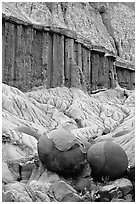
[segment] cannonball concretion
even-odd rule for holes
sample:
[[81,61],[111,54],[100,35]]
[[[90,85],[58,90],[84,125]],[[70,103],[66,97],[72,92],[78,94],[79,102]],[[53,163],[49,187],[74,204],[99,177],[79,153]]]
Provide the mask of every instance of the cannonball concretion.
[[65,130],[66,129],[58,129],[50,132],[48,135],[44,134],[39,138],[37,146],[38,150],[39,157],[42,163],[48,170],[61,174],[74,174],[78,172],[82,169],[84,168],[86,160],[86,153],[88,152],[82,150],[81,145],[74,135],[70,132]]
[[89,162],[91,169],[92,172],[91,175],[95,180],[99,179],[103,177],[105,178],[106,177],[110,180],[114,180],[118,178],[123,175],[123,174],[126,170],[128,166],[128,159],[126,154],[122,147],[118,144],[114,142],[110,141],[102,141],[104,142],[99,142],[95,144],[90,147],[87,153],[87,161]]

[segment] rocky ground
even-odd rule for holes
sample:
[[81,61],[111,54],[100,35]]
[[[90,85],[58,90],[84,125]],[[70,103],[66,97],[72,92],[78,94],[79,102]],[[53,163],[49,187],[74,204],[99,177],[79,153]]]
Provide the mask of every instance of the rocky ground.
[[[118,85],[116,88],[90,95],[78,89],[62,87],[47,89],[43,87],[36,88],[29,92],[24,93],[13,87],[3,84],[2,89],[2,157],[3,161],[2,166],[2,200],[8,202],[26,202],[71,201],[89,201],[120,202],[124,201],[129,202],[134,201],[134,190],[135,146],[135,91],[121,89]],[[47,134],[51,131],[58,128],[63,128],[74,134],[77,139],[87,141],[91,144],[106,140],[110,140],[119,144],[125,151],[128,157],[128,168],[127,173],[120,178],[113,181],[105,179],[101,181],[93,181],[90,168],[87,163],[84,170],[75,176],[64,177],[50,171],[43,167],[38,157],[37,146],[37,140],[33,137],[27,134],[18,132],[16,128],[23,125],[31,127],[40,135]]]

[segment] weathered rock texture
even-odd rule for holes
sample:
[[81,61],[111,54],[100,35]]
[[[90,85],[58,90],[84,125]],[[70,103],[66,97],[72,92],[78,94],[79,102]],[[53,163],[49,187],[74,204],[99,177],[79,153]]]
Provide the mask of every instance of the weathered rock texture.
[[17,7],[16,8],[22,11],[23,15],[25,14],[27,19],[29,16],[29,20],[47,25],[52,25],[59,27],[68,28],[77,32],[84,37],[89,38],[94,44],[101,45],[106,47],[110,50],[117,50],[118,54],[125,59],[132,61],[134,57],[134,42],[135,38],[134,34],[135,34],[134,26],[135,8],[134,3],[116,3],[118,2],[110,3],[105,3],[101,2],[95,3],[90,2],[90,3],[85,2],[81,3],[69,3],[65,2],[61,3],[53,2],[55,3],[46,3],[48,2],[41,3],[37,3],[17,3],[13,5]]
[[119,56],[126,60],[134,62],[135,46],[135,2],[111,2],[107,3],[99,2],[95,3],[91,2],[90,3],[86,2],[62,2],[64,3],[56,2],[40,2],[22,3],[16,2],[18,3],[3,3],[3,10],[7,15],[11,15],[13,13],[14,16],[19,18],[24,21],[30,21],[36,23],[58,27],[67,28],[75,31],[82,36],[88,38],[94,44],[103,46],[110,50],[117,52],[118,56]]
[[[116,85],[117,79],[121,86],[131,89],[134,85],[134,66],[130,63],[134,61],[134,3],[110,3],[104,4],[89,2],[91,3],[53,3],[49,2],[25,3],[8,3],[3,2],[2,52],[2,74],[3,78],[2,93],[2,161],[3,201],[23,202],[21,201],[32,202],[69,201],[85,201],[87,195],[81,196],[77,192],[73,187],[71,180],[66,180],[61,178],[56,174],[49,172],[39,164],[36,139],[26,134],[18,132],[16,128],[23,125],[31,127],[41,135],[49,132],[57,128],[64,128],[70,131],[78,138],[86,140],[91,142],[91,144],[107,140],[117,142],[127,153],[129,165],[135,168],[135,143],[134,139],[135,135],[135,92],[123,89]],[[106,91],[88,95],[84,90],[96,91],[102,89]],[[128,181],[124,185],[119,181],[121,186],[121,192],[128,184],[130,191],[132,187]],[[131,201],[131,194],[124,195]],[[92,189],[96,192],[96,185],[92,185]],[[89,180],[84,182],[87,187],[90,181]],[[113,58],[117,55],[115,65]],[[32,89],[35,85],[41,87]],[[114,88],[107,91],[106,88]],[[127,198],[118,197],[123,200]],[[78,188],[80,192],[81,184]],[[90,201],[94,200],[90,197]]]
[[135,57],[135,31],[135,20],[135,5],[134,3],[126,2],[110,2],[106,3],[104,2],[100,2],[96,3],[90,2],[91,7],[92,6],[99,11],[102,18],[103,23],[111,37],[113,38],[117,52],[117,55],[123,59],[127,60],[128,61],[133,61],[134,63]]
[[104,186],[100,186],[99,191],[100,196],[100,200],[98,201],[103,202],[111,202],[109,201],[114,202],[120,202],[121,199],[121,202],[130,202],[134,201],[132,199],[132,195],[130,194],[133,188],[133,186],[131,182],[130,180],[129,182],[129,180],[125,178],[120,178],[122,179],[118,179],[113,182],[109,182],[108,184]]
[[[10,86],[3,84],[2,91],[2,113],[3,117],[2,122],[2,126],[3,176],[2,178],[4,186],[3,199],[6,200],[22,201],[22,199],[26,199],[24,201],[33,201],[37,200],[42,201],[48,200],[49,196],[45,197],[31,190],[27,190],[30,186],[30,183],[34,180],[38,180],[40,176],[43,176],[40,180],[44,183],[46,190],[54,182],[60,178],[54,175],[48,179],[47,175],[44,180],[43,169],[38,167],[37,140],[31,136],[17,131],[16,127],[24,125],[34,128],[39,134],[48,133],[58,127],[71,131],[78,139],[83,139],[94,143],[105,140],[112,140],[120,145],[126,151],[128,158],[129,166],[135,166],[135,160],[134,147],[135,143],[134,138],[134,130],[135,126],[134,115],[135,103],[134,98],[135,96],[134,91],[126,91],[122,88],[118,88],[98,93],[90,96],[77,88],[71,88],[69,89],[65,87],[46,89],[45,87],[37,88],[31,92],[23,93],[19,90]],[[59,200],[61,199],[78,201],[80,199],[76,192],[71,193],[69,189],[70,194],[66,197],[55,199]],[[106,128],[110,130],[110,134],[102,135]],[[9,183],[13,183],[13,187],[8,188],[4,185],[9,185]],[[22,184],[19,183],[15,185],[16,181],[22,181]],[[29,184],[29,187],[26,187],[26,183]],[[14,192],[14,187],[16,188]]]
[[[134,89],[134,65],[130,55],[134,58],[134,52],[132,52],[134,41],[134,10],[127,6],[127,5],[116,3],[112,6],[111,4],[100,5],[85,3],[43,3],[3,3],[3,25],[2,29],[3,65],[3,82],[16,87],[25,92],[35,86],[46,85],[47,88],[60,86],[64,85],[68,87],[79,87],[91,92],[98,89],[111,88],[115,87],[114,80],[118,80],[119,84],[123,87],[130,89]],[[128,31],[123,31],[122,26],[121,31],[123,37],[125,32],[131,33],[129,37],[128,33],[123,41],[123,48],[119,48],[117,37],[117,26],[115,24],[117,20],[117,11],[119,15],[120,5],[121,5],[126,17],[124,18],[120,16],[120,23],[123,19],[128,22],[131,17],[133,22],[130,26],[126,25],[126,30],[128,27]],[[117,77],[115,77],[113,71],[114,59],[116,55],[119,57],[116,61],[115,65]],[[126,41],[128,49],[124,48]],[[126,54],[120,54],[120,49],[124,49],[121,52]],[[130,18],[127,17],[130,11]],[[116,16],[112,16],[113,12]]]

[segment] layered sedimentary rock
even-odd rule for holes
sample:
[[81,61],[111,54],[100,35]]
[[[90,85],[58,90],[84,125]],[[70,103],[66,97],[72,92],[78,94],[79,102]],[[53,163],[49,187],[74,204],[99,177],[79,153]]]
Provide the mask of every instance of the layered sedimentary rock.
[[11,15],[10,11],[15,7],[14,15],[18,16],[20,19],[46,25],[53,25],[56,27],[69,28],[67,29],[73,30],[80,34],[80,35],[89,39],[94,44],[103,46],[110,50],[117,52],[120,57],[126,60],[134,62],[134,56],[135,28],[135,7],[134,2],[129,3],[121,2],[110,2],[106,3],[100,2],[92,3],[94,2],[74,2],[70,3],[66,2],[61,3],[53,2],[41,2],[37,3],[34,2],[30,3],[3,3],[3,10],[7,15]]
[[[34,86],[46,85],[47,88],[60,86],[64,85],[68,87],[82,87],[90,93],[91,92],[98,89],[111,88],[115,87],[114,82],[117,78],[118,83],[124,88],[133,89],[135,84],[133,59],[130,57],[134,58],[134,47],[132,44],[134,43],[134,10],[126,5],[117,3],[113,5],[109,4],[99,5],[101,4],[77,3],[7,3],[3,3],[2,46],[3,53],[2,57],[3,67],[2,72],[3,82],[16,87],[23,91],[29,90]],[[119,48],[117,44],[120,42],[117,30],[123,22],[125,27],[125,21],[133,20],[128,28],[126,37],[123,41],[123,48]],[[120,20],[121,24],[116,26],[113,21],[116,23],[117,19],[117,11],[119,14],[121,7],[126,17],[120,16]],[[127,42],[130,48],[126,49],[124,46]],[[124,36],[125,30],[121,30],[122,36]],[[119,49],[124,49],[121,52],[126,54],[118,54],[120,53]],[[115,74],[113,69],[115,59]],[[127,17],[130,11],[130,18]],[[75,84],[75,79],[76,78],[77,84]],[[48,19],[50,19],[50,23],[48,23]],[[129,57],[125,57],[128,53]]]

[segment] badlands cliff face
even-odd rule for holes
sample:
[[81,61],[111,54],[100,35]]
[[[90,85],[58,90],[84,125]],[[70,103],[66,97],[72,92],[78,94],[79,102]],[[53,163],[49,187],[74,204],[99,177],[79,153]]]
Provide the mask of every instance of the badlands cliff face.
[[134,2],[127,3],[125,2],[108,2],[110,3],[96,2],[97,3],[92,2],[88,3],[78,2],[69,3],[65,2],[61,3],[53,2],[43,2],[31,3],[22,2],[18,3],[3,3],[3,11],[9,15],[11,11],[9,10],[16,10],[14,14],[23,19],[35,23],[46,25],[53,25],[57,27],[67,28],[75,31],[82,36],[90,40],[92,44],[99,45],[103,46],[110,50],[115,52],[118,56],[124,60],[130,61],[134,64],[135,54],[135,6]]
[[117,3],[114,4],[62,3],[3,3],[2,16],[2,74],[2,82],[18,88],[23,91],[31,90],[31,87],[45,85],[50,88],[64,85],[68,87],[84,87],[90,93],[95,90],[115,87],[115,81],[117,80],[121,87],[128,89],[134,89],[135,82],[134,71],[134,11],[133,7]]
[[[2,88],[2,182],[3,186],[2,191],[3,201],[10,202],[45,202],[60,201],[64,202],[95,201],[107,202],[112,201],[134,201],[134,180],[135,158],[135,91],[122,88],[117,84],[111,89],[104,89],[97,94],[96,85],[94,94],[88,94],[84,87],[80,87],[82,79],[83,73],[81,70],[79,79],[77,74],[72,72],[71,82],[78,85],[68,88],[64,84],[60,87],[50,88],[48,90],[46,85],[36,88],[32,88],[33,83],[30,91],[24,92],[16,88],[3,83]],[[26,22],[53,26],[60,28],[66,28],[76,32],[79,38],[87,38],[93,45],[102,46],[111,51],[121,60],[128,61],[134,63],[134,43],[135,39],[134,26],[134,18],[135,16],[134,3],[64,3],[51,3],[46,2],[28,3],[24,2],[16,3],[7,3],[3,2],[3,13],[7,18],[11,16],[20,19],[24,23]],[[121,178],[108,182],[107,178],[101,182],[93,182],[91,169],[86,163],[84,171],[72,178],[63,177],[44,168],[41,164],[39,160],[37,148],[37,140],[33,137],[27,134],[19,132],[17,128],[23,125],[30,127],[39,135],[48,134],[53,130],[58,129],[65,129],[74,135],[79,141],[83,141],[92,145],[101,141],[113,141],[120,145],[126,153],[128,158],[128,168],[126,174]],[[10,45],[14,46],[11,39],[15,39],[13,33],[9,36],[10,28],[17,29],[17,25],[11,25],[11,22],[6,22],[5,30],[4,47],[9,48],[5,64],[8,71],[7,80],[11,77],[13,69],[17,73],[13,66],[15,61]],[[18,48],[16,66],[18,64],[23,74],[18,77],[22,77],[25,71],[21,68],[26,64],[30,68],[34,68],[27,62],[31,62],[32,52],[32,46],[29,47],[29,60],[20,61],[20,56],[27,56],[28,52],[25,39],[30,38],[23,38],[22,29],[24,33],[23,26],[18,29],[17,35],[21,36],[17,40]],[[99,56],[97,56],[97,61],[94,60],[93,76],[98,74],[102,67],[97,63]],[[71,145],[69,139],[65,141],[58,141],[58,145],[62,147]],[[20,89],[25,90],[25,86],[20,82]],[[74,68],[79,66],[73,66],[73,71],[80,72]],[[34,55],[35,58],[40,58],[39,55]],[[36,39],[36,44],[32,41],[34,48],[37,43]],[[96,68],[100,70],[96,73]],[[37,72],[37,63],[35,68]],[[39,78],[36,72],[36,78]],[[31,80],[34,81],[34,75]],[[93,78],[99,83],[95,77]],[[24,51],[21,46],[24,46]],[[113,61],[111,65],[113,68]],[[104,68],[103,77],[105,72]],[[20,78],[17,79],[21,82]]]

